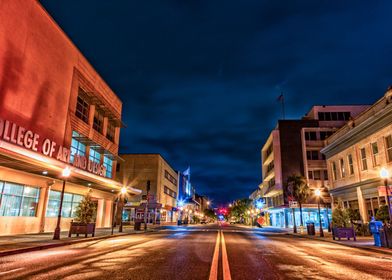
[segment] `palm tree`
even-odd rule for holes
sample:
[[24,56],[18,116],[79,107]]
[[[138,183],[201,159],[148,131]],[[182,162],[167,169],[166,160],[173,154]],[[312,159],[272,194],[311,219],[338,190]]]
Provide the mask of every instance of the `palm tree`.
[[302,204],[306,202],[311,193],[311,191],[307,183],[306,178],[301,175],[295,174],[292,175],[287,178],[287,188],[293,197],[298,203],[300,208],[300,221],[302,227],[303,225],[302,208]]

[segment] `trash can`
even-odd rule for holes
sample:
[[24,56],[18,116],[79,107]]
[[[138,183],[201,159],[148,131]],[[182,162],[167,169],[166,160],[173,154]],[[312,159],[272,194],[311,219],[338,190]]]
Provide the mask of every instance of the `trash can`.
[[136,220],[134,224],[134,230],[141,230],[141,222],[142,224],[141,220]]
[[392,248],[392,226],[388,224],[386,224],[380,229],[380,233],[381,245],[382,247],[391,248]]
[[381,230],[383,226],[382,222],[381,221],[377,221],[373,219],[369,223],[369,229],[373,236],[374,240],[374,246],[382,247],[381,238]]
[[182,223],[183,222],[179,219],[177,222],[177,224],[179,227]]
[[315,226],[314,222],[307,222],[307,231],[308,235],[315,235]]

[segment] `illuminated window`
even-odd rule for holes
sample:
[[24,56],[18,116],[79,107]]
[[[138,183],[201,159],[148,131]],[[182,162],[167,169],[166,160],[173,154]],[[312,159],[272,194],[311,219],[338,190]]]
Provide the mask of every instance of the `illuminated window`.
[[89,156],[89,160],[90,160],[99,164],[100,164],[101,154],[93,149],[91,147],[90,149]]
[[[77,207],[82,199],[84,198],[82,197],[84,196],[75,194],[69,193],[64,193],[64,196],[62,210],[62,216],[65,218],[75,217]],[[56,191],[50,190],[49,194],[49,198],[46,215],[48,217],[57,217],[61,198],[61,193],[60,191]]]
[[39,196],[39,188],[13,183],[8,182],[0,181],[0,216],[28,216],[32,217],[36,216],[36,212],[38,204]]
[[79,94],[77,98],[77,102],[75,114],[76,116],[85,122],[88,123],[89,115],[89,104],[87,101],[87,99],[83,93],[83,90],[79,89]]
[[106,138],[112,142],[114,142],[115,131],[115,127],[113,123],[112,122],[108,122],[106,137]]
[[93,124],[93,128],[97,131],[101,133],[103,132],[103,129],[104,115],[100,110],[96,109],[95,108]]
[[74,155],[79,154],[77,155],[85,156],[86,154],[86,145],[80,142],[80,140],[83,136],[77,132],[75,131],[72,132],[71,151],[71,153],[70,160],[72,164],[74,161]]
[[113,162],[109,157],[105,156],[104,155],[104,160],[103,164],[106,168],[106,177],[111,178],[112,178],[112,174]]
[[327,170],[323,170],[324,180],[328,180],[328,171]]

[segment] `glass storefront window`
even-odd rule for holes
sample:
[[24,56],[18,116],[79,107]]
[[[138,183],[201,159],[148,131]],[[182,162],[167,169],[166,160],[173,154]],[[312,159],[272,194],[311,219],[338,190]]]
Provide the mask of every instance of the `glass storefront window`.
[[[75,217],[75,213],[76,209],[83,197],[84,196],[80,195],[69,193],[64,193],[64,196],[62,210],[62,217],[68,218],[73,217]],[[58,212],[60,204],[61,196],[61,192],[51,190],[49,194],[49,198],[47,210],[46,215],[48,217],[54,217],[58,216]]]
[[86,154],[86,145],[80,142],[79,139],[83,136],[74,130],[72,134],[71,149],[71,154],[70,158],[71,164],[74,160],[74,155],[77,154],[83,156],[87,155]]
[[35,216],[39,198],[39,188],[13,183],[8,182],[0,181],[0,216]]
[[105,156],[104,155],[104,160],[103,164],[106,168],[106,177],[111,178],[112,178],[112,170],[113,162],[109,157]]

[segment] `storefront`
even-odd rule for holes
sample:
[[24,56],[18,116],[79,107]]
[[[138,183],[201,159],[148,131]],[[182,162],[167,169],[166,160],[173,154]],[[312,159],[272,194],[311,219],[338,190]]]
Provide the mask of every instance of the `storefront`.
[[[293,218],[293,214],[292,209],[288,208],[283,208],[279,209],[268,209],[269,222],[271,226],[285,228],[292,228],[294,224]],[[304,226],[309,222],[315,223],[315,227],[319,227],[319,217],[317,208],[302,208],[302,214]],[[332,218],[332,214],[331,209],[321,208],[321,219],[323,228],[328,228],[328,221],[330,222]],[[300,213],[299,208],[295,208],[295,222],[297,226],[301,226]],[[327,210],[328,212],[328,218],[327,215]]]

